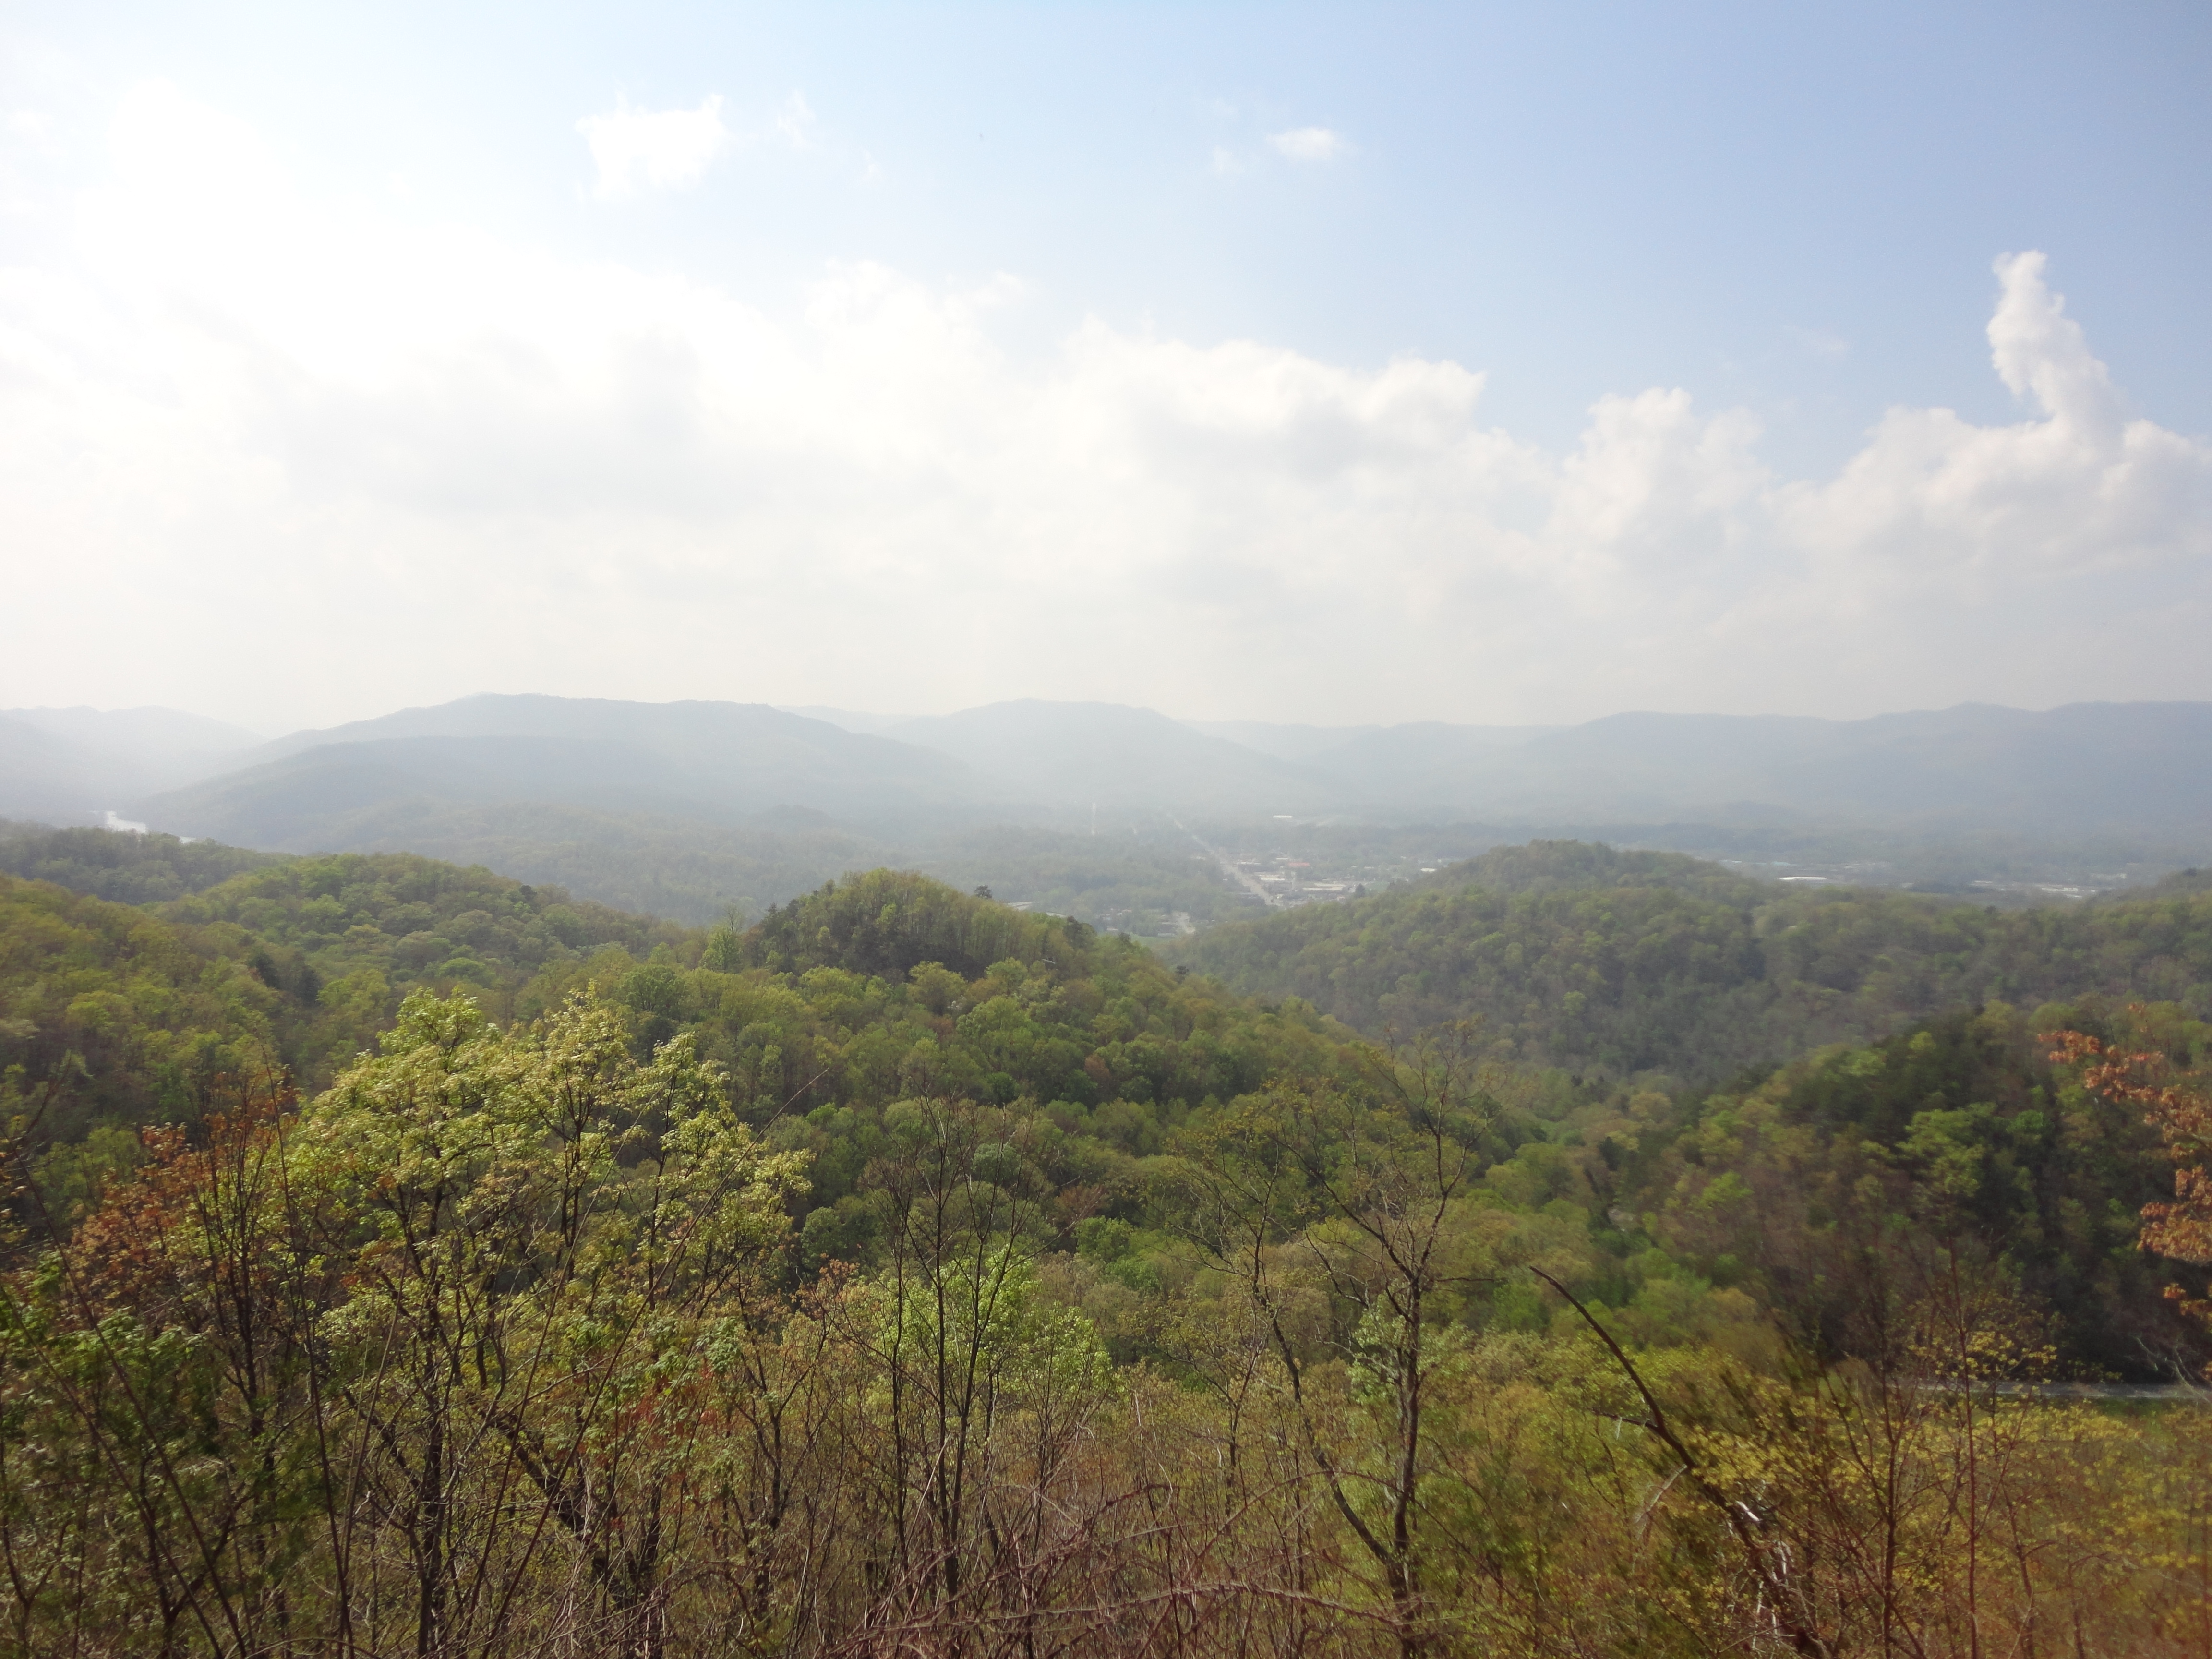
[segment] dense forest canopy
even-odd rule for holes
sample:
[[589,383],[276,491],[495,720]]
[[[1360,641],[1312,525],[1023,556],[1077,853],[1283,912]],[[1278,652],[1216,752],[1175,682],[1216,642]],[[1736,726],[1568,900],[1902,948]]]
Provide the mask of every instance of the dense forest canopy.
[[139,908],[70,894],[50,884],[0,877],[0,1002],[3,1002],[9,1105],[19,1110],[26,1091],[48,1098],[40,1131],[58,1141],[78,1140],[93,1127],[129,1127],[198,1118],[213,1079],[268,1068],[281,1053],[276,1028],[283,997],[247,964],[252,946],[240,935],[218,937],[179,928]]
[[[264,862],[182,898],[151,906],[123,905],[0,874],[0,1043],[11,1101],[35,1092],[47,1103],[36,1132],[40,1141],[76,1142],[94,1127],[125,1128],[200,1117],[216,1080],[283,1068],[313,1090],[389,1025],[406,990],[418,984],[468,987],[503,1017],[515,992],[548,963],[611,945],[642,955],[686,931],[476,871],[393,854]],[[96,854],[138,838],[103,836],[67,872],[100,887],[116,868]]]
[[[1453,867],[1418,888],[1202,935],[1179,955],[887,869],[831,881],[752,922],[692,929],[577,902],[559,891],[404,854],[285,860],[139,905],[0,876],[0,1033],[11,1188],[0,1397],[0,1651],[152,1653],[921,1652],[1953,1652],[2063,1622],[2098,1651],[2187,1651],[2207,1431],[2195,1413],[2044,1400],[2022,1384],[2172,1380],[2211,1358],[2185,1233],[2143,1223],[2197,1152],[2175,1117],[2212,1055],[2201,994],[2212,902],[2194,887],[2131,902],[2016,914],[1892,894],[1784,892],[1683,858],[1540,842]],[[2012,1564],[1967,1594],[1963,1556]],[[87,885],[112,878],[92,855],[54,866]]]
[[1708,1085],[1746,1066],[1778,1062],[1824,1043],[1887,1034],[1913,1020],[1989,999],[2030,1008],[2087,994],[2177,1002],[2201,1018],[2212,1014],[2212,902],[2188,876],[2142,897],[2081,906],[2009,909],[1844,886],[1790,890],[1674,854],[1626,852],[1582,843],[1540,842],[1491,852],[1388,895],[1224,926],[1165,949],[1170,957],[1249,994],[1295,995],[1365,1031],[1412,1030],[1474,1016],[1523,1060],[1627,1075],[1652,1072]]
[[0,872],[52,884],[104,899],[142,904],[178,897],[215,884],[241,872],[282,861],[284,856],[161,834],[118,833],[88,828],[51,830],[46,826],[0,821]]

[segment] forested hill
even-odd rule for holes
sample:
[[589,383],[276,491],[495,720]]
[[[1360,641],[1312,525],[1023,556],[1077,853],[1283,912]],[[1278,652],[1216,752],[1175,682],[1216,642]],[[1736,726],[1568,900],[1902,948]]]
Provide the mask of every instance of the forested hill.
[[165,834],[131,834],[91,828],[52,829],[42,824],[0,822],[0,872],[47,882],[99,898],[131,903],[160,902],[200,891],[243,872],[282,862],[289,855],[251,850]]
[[[74,1142],[100,1126],[118,1130],[198,1117],[221,1079],[281,1069],[312,1091],[390,1025],[404,993],[418,986],[465,989],[504,1018],[526,983],[550,967],[613,948],[621,968],[665,944],[696,937],[673,925],[573,900],[558,889],[534,889],[489,872],[401,854],[348,855],[271,862],[167,904],[126,905],[0,873],[0,1121],[35,1110],[40,1142]],[[86,831],[93,854],[142,845],[164,870],[159,842]],[[79,873],[144,875],[149,866],[93,862]]]
[[1524,1061],[1711,1083],[1751,1066],[1775,1064],[1826,1043],[1881,1036],[1945,1010],[1994,1000],[2024,1007],[2088,996],[2176,1002],[2200,1018],[2212,1011],[2212,899],[2186,876],[2142,899],[2008,912],[1931,896],[1846,888],[1791,890],[1678,854],[1622,851],[1582,842],[1540,842],[1494,851],[1385,895],[1223,926],[1169,949],[1169,957],[1249,994],[1297,996],[1364,1032],[1411,1031],[1477,1016],[1491,1041]]
[[[867,1258],[880,1218],[864,1178],[903,1101],[963,1099],[1023,1123],[1063,1211],[1059,1238],[1096,1213],[1127,1224],[1098,1249],[1173,1222],[1159,1195],[1181,1135],[1271,1085],[1372,1087],[1376,1061],[1323,1007],[1332,1001],[1375,1028],[1483,1012],[1486,1184],[1516,1214],[1575,1206],[1592,1282],[1620,1307],[1657,1267],[1622,1267],[1645,1236],[1702,1274],[1762,1285],[1848,1347],[1851,1273],[1819,1252],[1855,1248],[1835,1229],[1856,1214],[1872,1236],[1922,1209],[1925,1181],[1960,1197],[1957,1215],[1917,1218],[2002,1253],[2062,1322],[2075,1362],[2127,1366],[2165,1318],[2152,1266],[2129,1267],[2136,1212],[2171,1177],[2137,1115],[2098,1115],[2052,1073],[2042,1031],[2110,1019],[2117,1009],[2036,1006],[2084,994],[2202,1005],[2212,895],[2021,915],[1867,892],[1790,895],[1692,860],[1566,842],[1487,854],[1419,889],[1223,933],[1238,943],[1295,946],[1268,963],[1312,979],[1251,997],[1073,920],[1019,911],[911,873],[877,870],[823,886],[745,929],[695,930],[600,908],[486,872],[398,854],[286,860],[161,905],[123,906],[0,875],[0,1119],[38,1111],[39,1185],[64,1210],[137,1161],[139,1127],[201,1120],[242,1077],[284,1073],[311,1095],[387,1036],[410,990],[461,995],[518,1030],[587,988],[617,1009],[641,1058],[681,1032],[723,1071],[731,1105],[784,1150],[805,1153],[811,1192],[794,1209],[810,1256]],[[2197,1058],[2207,1033],[2166,1012],[2160,1046]],[[1109,1285],[1157,1290],[1165,1256],[1132,1261]],[[1826,1037],[1888,1025],[1898,1032],[1874,1048],[1819,1048]],[[1709,1080],[1763,1055],[1789,1066],[1711,1091]],[[1675,1309],[1652,1328],[1704,1317]]]
[[[1979,1383],[2200,1375],[2212,1329],[2166,1287],[2203,1284],[2197,1245],[2143,1219],[2205,1141],[2212,1028],[2170,1006],[1954,1008],[1874,1043],[1826,1047],[1714,1089],[1527,1062],[1583,1032],[1693,1060],[1741,1013],[1780,1045],[1998,978],[2197,1000],[2203,896],[2022,917],[1859,894],[1787,897],[1688,860],[1540,844],[1458,869],[1438,885],[1233,936],[1339,953],[1340,998],[1396,965],[1369,1012],[1490,1005],[1514,1043],[1371,1045],[1297,996],[1242,996],[1129,939],[883,869],[823,884],[741,933],[623,916],[477,870],[398,855],[293,859],[139,907],[0,875],[0,1449],[9,1654],[138,1651],[82,1632],[153,1632],[143,1651],[707,1652],[692,1632],[815,1631],[793,1655],[954,1650],[1135,1594],[1177,1607],[1333,1609],[1334,1632],[1237,1623],[1231,1642],[1126,1652],[1435,1652],[1698,1655],[1771,1649],[1758,1580],[1714,1559],[1746,1513],[1838,1620],[1895,1593],[1854,1564],[1937,1587],[1975,1538],[1999,1536],[2025,1568],[2004,1628],[2076,1631],[2085,1652],[2146,1654],[2199,1594],[2205,1415],[2117,1413]],[[1445,1565],[1412,1614],[1379,1601],[1360,1497],[1336,1472],[1407,1468],[1408,1549]],[[1996,1616],[1984,1589],[1962,1606],[1915,1590],[1930,1631]],[[2096,1042],[2147,1080],[2122,1096],[2078,1062]],[[1866,1468],[1917,1506],[1884,1535]],[[884,1588],[902,1526],[922,1566]],[[968,1509],[935,1506],[957,1465]],[[488,1613],[453,1580],[500,1586]]]
[[[38,1186],[65,1213],[138,1161],[140,1127],[199,1121],[251,1077],[287,1074],[310,1095],[388,1037],[408,991],[462,994],[518,1031],[585,989],[614,1008],[639,1058],[681,1033],[722,1071],[730,1105],[783,1151],[804,1153],[809,1191],[793,1206],[808,1260],[872,1261],[883,1218],[866,1173],[916,1099],[965,1101],[996,1113],[1053,1194],[1056,1249],[1082,1237],[1103,1277],[1073,1291],[1127,1352],[1144,1352],[1145,1297],[1172,1279],[1178,1146],[1191,1133],[1270,1086],[1372,1088],[1379,1057],[1305,1000],[1247,997],[1069,919],[1022,913],[909,872],[875,871],[825,885],[746,929],[684,930],[427,859],[348,855],[284,861],[162,906],[123,906],[0,875],[0,1118],[37,1111]],[[2157,1142],[2136,1114],[2104,1112],[2054,1074],[2040,1031],[2106,1018],[2094,1009],[1951,1009],[1878,1045],[1808,1052],[1806,1032],[1768,1026],[1801,1057],[1717,1093],[1525,1063],[1485,1062],[1480,1140],[1488,1192],[1650,1334],[1674,1340],[1713,1312],[1677,1275],[1750,1285],[1846,1350],[1866,1270],[1854,1240],[1900,1226],[2000,1255],[2051,1316],[2069,1364],[2127,1368],[2178,1340],[2154,1262],[2135,1257],[2136,1212],[2170,1181]],[[1593,963],[1626,959],[1631,1011],[1648,1041],[1692,1054],[1756,1000],[1790,930],[1854,921],[1863,947],[1898,954],[1900,917],[1976,928],[1977,949],[2027,960],[2039,935],[1988,933],[2028,918],[1844,895],[1826,904],[1789,896],[1778,934],[1766,888],[1688,860],[1563,842],[1486,857],[1438,886],[1358,908],[1386,919],[1406,911],[1411,940],[1474,920],[1522,944],[1522,1030],[1571,1030],[1562,940]],[[2154,1040],[2178,1055],[2197,1056],[2208,1035],[2167,1015]],[[2041,975],[2051,983],[2087,976],[2062,959]],[[1305,924],[1356,915],[1351,907],[1285,918]],[[2124,907],[2069,916],[2108,927]]]

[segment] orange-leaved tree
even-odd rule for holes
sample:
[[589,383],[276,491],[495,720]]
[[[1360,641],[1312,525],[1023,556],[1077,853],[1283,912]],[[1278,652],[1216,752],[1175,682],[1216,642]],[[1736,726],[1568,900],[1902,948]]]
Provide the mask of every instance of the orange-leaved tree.
[[[2164,1048],[2135,1048],[2077,1030],[2065,1030],[2052,1034],[2051,1061],[2076,1068],[2083,1086],[2094,1096],[2142,1109],[2147,1122],[2157,1131],[2175,1165],[2173,1200],[2143,1206],[2141,1249],[2193,1265],[2212,1263],[2212,1091],[2201,1075],[2183,1067]],[[2175,1285],[2166,1292],[2190,1316],[2212,1324],[2212,1299],[2196,1297]],[[2136,1004],[2128,1010],[2139,1029],[2151,1011]]]

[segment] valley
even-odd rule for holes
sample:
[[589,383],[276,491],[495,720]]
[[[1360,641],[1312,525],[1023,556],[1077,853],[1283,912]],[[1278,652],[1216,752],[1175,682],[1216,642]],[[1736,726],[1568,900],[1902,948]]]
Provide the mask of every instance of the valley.
[[[1350,1650],[1376,1627],[1541,1640],[1539,1605],[1630,1637],[1680,1587],[1759,1582],[1725,1523],[1741,1503],[1818,1569],[1804,1619],[1840,1641],[1883,1591],[1852,1553],[1893,1522],[1852,1482],[1861,1434],[1923,1490],[1979,1494],[1911,1516],[1909,1618],[1953,1617],[1955,1551],[1993,1515],[2045,1563],[1991,1605],[2148,1641],[2189,1602],[2145,1565],[2189,1547],[2211,1344],[2192,1185],[2212,1109],[2212,877],[2182,865],[2191,829],[2026,830],[2010,818],[1640,824],[1621,842],[1376,810],[1322,811],[1309,732],[1273,755],[1135,711],[1030,705],[927,728],[943,748],[773,710],[492,699],[249,750],[230,770],[123,802],[149,829],[0,824],[0,1279],[17,1322],[0,1351],[0,1545],[161,1570],[214,1516],[234,1542],[178,1597],[266,1622],[286,1559],[285,1621],[355,1618],[339,1566],[377,1586],[362,1619],[428,1605],[402,1563],[425,1534],[394,1503],[441,1446],[439,1545],[546,1629],[563,1559],[629,1562],[569,1575],[619,1627],[630,1573],[696,1625],[805,1618],[827,1632],[1019,1616],[1089,1631],[1082,1608],[1158,1596],[1292,1640],[1281,1599],[1316,1571],[1339,1585],[1321,1621]],[[1381,1594],[1349,1472],[1410,1457],[1422,1561],[1447,1562],[1502,1527],[1551,1531],[1545,1551],[1465,1580],[1437,1568],[1415,1613]],[[17,1595],[25,1628],[143,1617],[138,1577]],[[907,1559],[880,1524],[948,1459],[968,1459],[975,1506],[909,1511]],[[1743,1628],[1724,1604],[1671,1612],[1652,1651],[1708,1651]],[[132,1446],[191,1438],[191,1474],[123,1480]],[[989,1564],[1010,1516],[1044,1550],[1008,1579]],[[768,1565],[750,1577],[717,1577],[726,1526]],[[647,1554],[626,1554],[643,1516],[684,1522]],[[342,1468],[313,1453],[340,1435],[361,1448]]]

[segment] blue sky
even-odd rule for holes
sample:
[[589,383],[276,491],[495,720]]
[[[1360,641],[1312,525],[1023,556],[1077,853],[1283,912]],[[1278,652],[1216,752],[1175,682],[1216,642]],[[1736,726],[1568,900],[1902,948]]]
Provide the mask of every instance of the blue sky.
[[17,7],[0,31],[0,507],[51,634],[0,672],[0,703],[162,702],[268,725],[339,719],[485,688],[939,709],[1007,695],[1097,696],[1215,718],[1568,720],[1633,707],[1853,714],[1956,701],[2207,696],[2212,334],[2203,325],[2212,226],[2212,14],[2194,7]]

